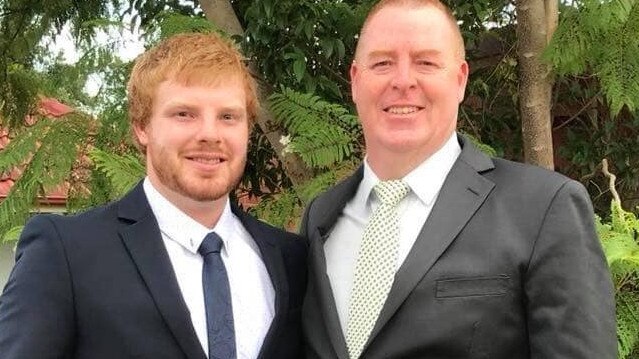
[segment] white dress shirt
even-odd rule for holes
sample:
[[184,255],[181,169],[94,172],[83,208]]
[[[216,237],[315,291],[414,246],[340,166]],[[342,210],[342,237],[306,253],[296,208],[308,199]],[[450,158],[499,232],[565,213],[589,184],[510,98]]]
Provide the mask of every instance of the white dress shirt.
[[[324,246],[328,274],[340,322],[344,333],[347,327],[349,302],[354,280],[355,268],[364,230],[372,213],[380,203],[372,188],[380,181],[365,160],[363,178],[354,197],[345,205],[342,216],[338,219]],[[398,204],[399,226],[399,242],[397,269],[401,266],[415,242],[420,231],[429,215],[441,188],[454,163],[461,152],[455,132],[447,142],[436,152],[403,178],[404,182],[410,187],[409,194]]]
[[208,356],[208,343],[204,297],[202,283],[203,258],[198,254],[198,249],[206,234],[212,231],[216,232],[223,240],[222,258],[228,274],[232,303],[237,353],[237,358],[257,358],[274,316],[274,288],[260,254],[259,248],[236,216],[232,213],[228,199],[223,212],[215,227],[210,229],[200,224],[173,205],[154,188],[147,177],[143,185],[146,196],[159,225],[163,241],[168,252],[184,300],[189,310],[193,326],[204,351]]

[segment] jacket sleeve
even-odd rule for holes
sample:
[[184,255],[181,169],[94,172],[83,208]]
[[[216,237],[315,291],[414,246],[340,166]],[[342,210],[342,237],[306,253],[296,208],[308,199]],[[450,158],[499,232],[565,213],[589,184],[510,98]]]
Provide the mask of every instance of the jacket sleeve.
[[610,359],[616,358],[617,350],[615,319],[614,293],[608,266],[595,230],[593,221],[594,213],[587,193],[581,184],[574,181],[567,181],[557,192],[548,209],[538,234],[525,276],[524,288],[526,296],[526,303],[531,359],[575,358]]
[[2,359],[43,358],[64,358],[72,356],[74,332],[74,308],[71,277],[65,249],[51,216],[35,216],[25,227],[18,243],[15,264],[0,299],[0,351]]

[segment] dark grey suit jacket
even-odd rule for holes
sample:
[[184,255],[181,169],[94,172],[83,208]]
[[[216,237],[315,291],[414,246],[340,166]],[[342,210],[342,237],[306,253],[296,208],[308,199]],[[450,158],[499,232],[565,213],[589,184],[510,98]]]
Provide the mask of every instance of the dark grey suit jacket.
[[[608,268],[593,226],[593,211],[587,194],[582,185],[561,175],[535,167],[487,157],[461,137],[462,152],[449,174],[432,210],[408,256],[397,272],[391,290],[361,357],[366,358],[423,358],[434,359],[473,358],[508,359],[519,358],[552,359],[582,358],[605,359],[616,357],[615,319],[613,290]],[[310,240],[310,259],[309,282],[303,313],[303,323],[308,358],[348,358],[344,334],[340,326],[326,269],[323,246],[346,204],[355,194],[363,173],[361,167],[354,175],[317,198],[308,206],[300,232]]]
[[[0,299],[0,359],[78,358],[105,359],[145,358],[154,359],[206,359],[205,354],[195,332],[155,218],[140,184],[121,200],[76,216],[36,216],[26,226],[18,245],[15,266]],[[275,289],[275,317],[261,349],[260,358],[285,358],[296,359],[301,356],[301,309],[306,282],[307,243],[295,235],[286,233],[258,221],[234,208],[235,213],[256,242]]]

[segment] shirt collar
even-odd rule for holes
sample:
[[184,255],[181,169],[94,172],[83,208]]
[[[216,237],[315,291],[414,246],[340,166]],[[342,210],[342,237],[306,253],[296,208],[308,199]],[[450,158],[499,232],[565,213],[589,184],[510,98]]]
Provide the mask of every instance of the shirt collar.
[[215,231],[222,239],[225,247],[228,253],[230,242],[228,239],[233,237],[233,215],[230,207],[230,203],[227,197],[223,212],[220,218],[213,229],[208,228],[195,220],[182,211],[167,199],[155,188],[147,177],[143,183],[143,187],[150,206],[156,218],[159,228],[163,235],[177,243],[190,252],[194,254],[198,253],[198,249],[205,236],[210,232]]
[[[457,140],[457,135],[454,131],[450,138],[446,141],[442,147],[405,176],[402,180],[408,185],[413,193],[425,204],[430,206],[436,198],[447,176],[456,160],[461,152],[461,148]],[[366,206],[369,202],[370,195],[374,186],[379,182],[379,178],[368,164],[365,158],[363,177],[353,202]]]
[[428,206],[432,205],[444,182],[456,160],[461,152],[461,148],[457,140],[457,136],[454,131],[452,135],[448,140],[441,148],[404,177],[404,180],[419,199]]

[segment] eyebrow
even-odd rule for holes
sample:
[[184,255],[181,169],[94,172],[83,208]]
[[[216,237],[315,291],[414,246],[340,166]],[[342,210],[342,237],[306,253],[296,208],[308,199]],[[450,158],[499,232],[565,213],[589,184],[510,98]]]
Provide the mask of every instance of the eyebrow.
[[220,112],[226,112],[239,113],[243,113],[247,112],[247,110],[246,106],[239,105],[237,106],[225,106],[221,108],[220,107]]
[[[443,53],[439,50],[431,49],[426,49],[410,53],[412,57],[431,56],[439,56]],[[391,57],[394,55],[394,51],[388,50],[377,50],[371,52],[367,55],[365,59],[368,59],[382,57]]]
[[193,104],[185,101],[174,100],[171,100],[166,104],[165,108],[168,109],[172,110],[177,109],[192,109],[196,107],[197,106]]
[[[167,108],[175,109],[176,108],[193,109],[198,107],[200,103],[199,101],[195,101],[185,100],[187,101],[179,100],[170,100],[166,105]],[[231,104],[220,107],[220,111],[242,111],[247,108],[241,102],[236,104]]]

